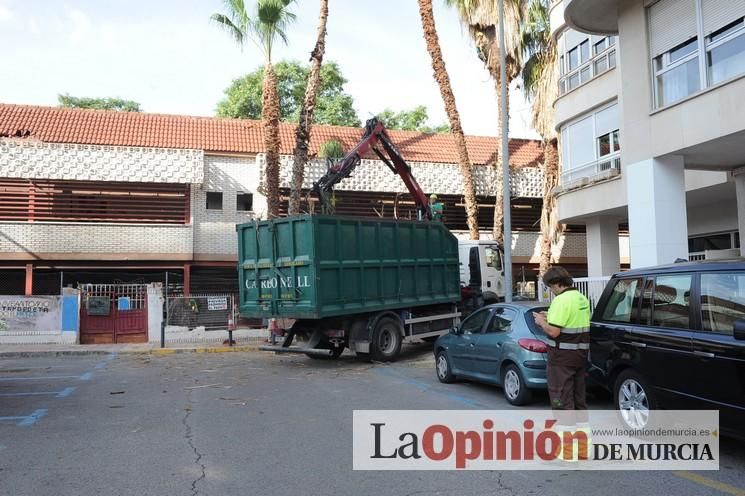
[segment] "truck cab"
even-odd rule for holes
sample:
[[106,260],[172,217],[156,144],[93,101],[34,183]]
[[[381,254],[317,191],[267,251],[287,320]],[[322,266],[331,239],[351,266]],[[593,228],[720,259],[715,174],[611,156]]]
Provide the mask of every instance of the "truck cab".
[[505,293],[504,282],[503,249],[497,242],[489,240],[459,240],[459,254],[460,276],[461,285],[480,291],[485,304],[495,303],[504,300]]

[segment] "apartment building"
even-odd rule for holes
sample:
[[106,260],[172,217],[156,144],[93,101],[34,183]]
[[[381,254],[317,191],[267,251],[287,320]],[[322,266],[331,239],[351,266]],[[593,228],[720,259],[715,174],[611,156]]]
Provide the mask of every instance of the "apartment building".
[[607,275],[617,270],[623,259],[617,237],[628,230],[631,267],[640,267],[672,262],[677,259],[740,255],[744,216],[738,215],[745,207],[745,121],[740,110],[745,87],[745,3],[740,0],[566,0],[554,2],[551,11],[552,32],[560,52],[560,87],[556,107],[556,128],[561,134],[562,175],[558,192],[558,208],[561,221],[586,225],[589,275]]
[[[266,200],[262,193],[264,157],[262,125],[256,121],[135,113],[127,113],[0,104],[0,294],[59,294],[61,287],[98,283],[136,283],[165,282],[166,275],[186,293],[234,291],[237,285],[235,224],[266,216]],[[436,192],[445,204],[446,225],[462,237],[466,228],[457,155],[451,136],[391,130],[391,136],[427,193]],[[540,169],[542,154],[540,143],[530,140],[512,140],[513,247],[516,278],[534,278],[539,252],[539,223],[543,184]],[[364,160],[356,172],[337,187],[337,213],[405,218],[415,211],[400,180],[374,156]],[[475,165],[480,227],[486,236],[491,230],[497,173],[494,163],[498,146],[496,138],[468,137],[469,154]],[[584,226],[571,226],[554,255],[582,275],[586,264]],[[317,154],[322,143],[334,139],[349,151],[360,139],[361,129],[326,126],[315,126],[310,153]],[[295,126],[281,124],[281,184],[284,195],[288,194]],[[317,158],[308,165],[305,188],[325,172],[326,162]],[[302,206],[305,211],[314,211],[313,201]]]

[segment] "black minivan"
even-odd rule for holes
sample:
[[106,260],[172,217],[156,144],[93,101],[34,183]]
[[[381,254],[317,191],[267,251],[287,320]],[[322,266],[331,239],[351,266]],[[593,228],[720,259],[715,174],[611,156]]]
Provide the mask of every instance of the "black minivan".
[[648,418],[648,411],[656,409],[708,409],[720,411],[720,426],[725,433],[739,437],[745,436],[745,259],[675,263],[671,265],[631,270],[614,275],[608,283],[593,314],[591,326],[590,376],[612,392],[616,407],[623,413],[633,413],[636,418]]

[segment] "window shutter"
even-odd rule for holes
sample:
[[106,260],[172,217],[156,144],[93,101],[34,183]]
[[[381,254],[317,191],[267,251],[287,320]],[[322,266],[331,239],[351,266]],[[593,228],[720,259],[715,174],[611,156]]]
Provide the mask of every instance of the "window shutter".
[[704,35],[708,35],[732,22],[745,17],[745,0],[702,0],[702,5],[704,29]]
[[596,113],[595,134],[597,138],[613,131],[619,129],[618,109],[617,105],[613,105]]
[[650,46],[653,59],[654,58],[697,35],[697,21],[695,0],[661,0],[648,8]]

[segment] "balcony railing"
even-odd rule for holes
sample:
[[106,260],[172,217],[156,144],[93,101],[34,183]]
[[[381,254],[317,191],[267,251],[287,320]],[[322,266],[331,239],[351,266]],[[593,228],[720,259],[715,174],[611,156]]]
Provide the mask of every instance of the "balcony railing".
[[585,179],[590,179],[608,176],[609,177],[614,176],[619,174],[621,169],[621,161],[620,152],[615,154],[603,157],[599,160],[578,168],[574,168],[566,171],[561,175],[561,185],[567,187],[571,183]]

